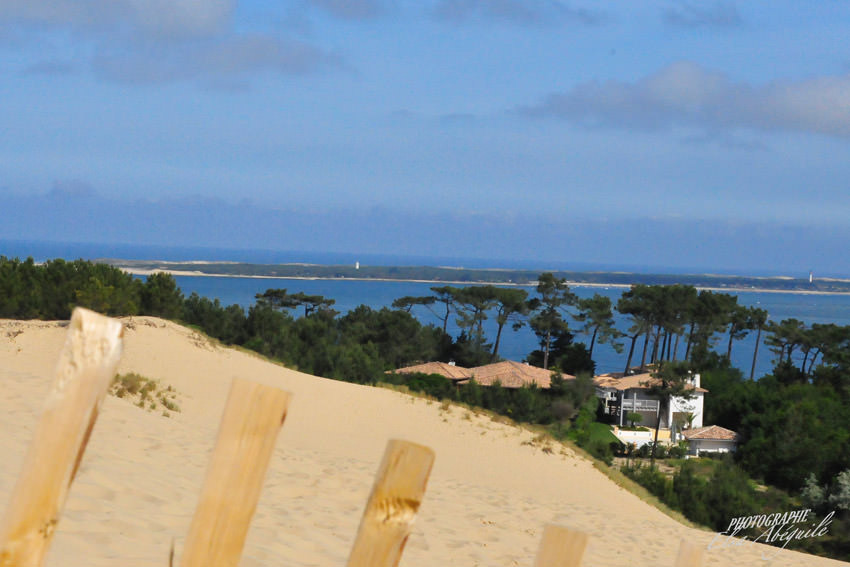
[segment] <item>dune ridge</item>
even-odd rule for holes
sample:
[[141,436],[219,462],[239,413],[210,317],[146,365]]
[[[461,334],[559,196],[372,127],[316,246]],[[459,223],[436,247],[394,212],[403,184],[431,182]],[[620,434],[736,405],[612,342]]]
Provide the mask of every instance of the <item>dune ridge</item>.
[[[436,461],[420,513],[400,564],[407,566],[451,565],[460,567],[532,565],[544,525],[553,522],[591,535],[583,566],[672,566],[682,538],[707,546],[715,534],[686,527],[611,482],[586,459],[565,448],[548,453],[531,444],[534,434],[458,407],[444,409],[440,404],[388,390],[318,378],[276,365],[250,353],[223,347],[190,329],[154,317],[125,318],[125,348],[118,372],[135,372],[176,388],[181,411],[168,417],[140,409],[127,400],[107,397],[47,559],[48,566],[164,566],[173,539],[178,555],[192,517],[230,383],[235,376],[279,387],[294,394],[249,534],[241,564],[246,567],[278,565],[320,566],[344,565],[387,440],[400,437],[435,449]],[[0,474],[0,506],[5,507],[50,384],[65,334],[64,323],[0,320],[0,405],[0,450],[4,456]],[[705,565],[848,565],[841,562],[756,544],[706,550]]]

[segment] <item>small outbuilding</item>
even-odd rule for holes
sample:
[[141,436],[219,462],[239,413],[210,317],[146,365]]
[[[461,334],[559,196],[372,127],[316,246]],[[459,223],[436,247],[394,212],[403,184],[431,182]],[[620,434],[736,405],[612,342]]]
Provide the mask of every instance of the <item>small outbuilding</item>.
[[704,453],[730,453],[736,450],[738,442],[738,434],[731,430],[715,425],[686,430],[683,433],[684,438],[688,441],[689,454],[695,456],[699,456]]

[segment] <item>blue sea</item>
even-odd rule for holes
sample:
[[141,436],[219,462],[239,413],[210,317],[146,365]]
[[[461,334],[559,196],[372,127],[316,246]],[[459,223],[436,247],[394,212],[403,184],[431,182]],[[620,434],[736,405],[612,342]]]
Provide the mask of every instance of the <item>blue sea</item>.
[[[649,273],[677,273],[675,268],[659,266],[621,266],[570,264],[554,267],[525,265],[521,262],[492,261],[487,259],[382,256],[341,253],[224,249],[107,244],[0,241],[0,254],[9,257],[32,257],[39,261],[50,258],[83,259],[113,258],[169,260],[173,261],[216,260],[268,263],[301,262],[323,264],[352,264],[356,261],[377,265],[447,265],[469,267],[523,268],[531,269],[619,270]],[[301,280],[180,276],[176,279],[186,296],[193,292],[211,298],[218,298],[224,305],[239,304],[247,309],[255,301],[255,295],[271,288],[284,288],[293,293],[301,291],[335,299],[334,310],[344,313],[362,304],[378,309],[389,305],[398,297],[428,295],[433,284],[425,283],[341,280]],[[737,291],[739,305],[759,307],[768,311],[771,320],[777,321],[793,317],[808,323],[831,323],[850,326],[850,295],[817,295]],[[505,328],[500,354],[508,359],[521,360],[538,346],[536,337],[527,326],[515,332]],[[599,373],[624,370],[629,344],[619,354],[608,344],[597,344],[594,355]],[[733,344],[732,363],[749,375],[755,343],[755,332]],[[598,293],[609,296],[615,304],[623,289],[574,286],[573,291],[581,298]],[[762,343],[756,365],[756,377],[771,371],[773,354]],[[436,316],[423,307],[416,307],[412,313],[424,323],[441,324]],[[716,349],[724,353],[727,338],[718,336]],[[629,326],[626,318],[620,317],[617,325],[624,330]],[[489,320],[488,336],[495,337],[495,324]],[[635,356],[639,359],[642,342],[638,341]],[[459,331],[453,323],[448,330],[454,334]],[[588,340],[579,334],[576,340]],[[691,271],[679,267],[679,272]],[[704,268],[703,272],[718,272]]]

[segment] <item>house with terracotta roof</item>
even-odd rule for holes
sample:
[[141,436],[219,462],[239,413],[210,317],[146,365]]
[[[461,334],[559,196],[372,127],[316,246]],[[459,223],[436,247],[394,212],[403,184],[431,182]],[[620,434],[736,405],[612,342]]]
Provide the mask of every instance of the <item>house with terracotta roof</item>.
[[[526,386],[535,385],[539,388],[546,389],[550,388],[552,371],[522,363],[511,361],[503,361],[469,369],[476,382],[484,386],[490,386],[497,382],[504,388],[519,388]],[[562,374],[564,380],[575,379],[574,375]]]
[[[399,374],[420,373],[442,375],[456,384],[464,384],[473,379],[482,386],[490,386],[498,382],[502,387],[514,389],[526,386],[535,385],[539,388],[546,389],[550,387],[552,371],[513,361],[503,361],[468,369],[458,366],[453,363],[431,362],[397,369],[392,371]],[[575,379],[574,375],[562,374],[564,380]]]
[[443,376],[456,384],[468,382],[472,375],[470,370],[456,365],[452,362],[448,363],[440,362],[427,362],[390,371],[399,374],[411,374],[415,373],[430,374],[435,374]]
[[654,428],[659,421],[661,429],[697,428],[703,426],[704,395],[709,392],[700,386],[700,374],[693,374],[690,380],[689,388],[693,394],[691,400],[675,396],[664,413],[660,412],[660,401],[648,393],[650,386],[660,383],[659,379],[655,378],[649,373],[626,375],[618,372],[595,376],[596,395],[605,402],[605,411],[612,421],[619,426],[628,425],[626,414],[633,412],[641,414],[641,421],[636,424]]
[[683,436],[688,441],[689,451],[690,455],[698,456],[702,453],[724,453],[733,452],[736,450],[739,438],[738,434],[734,431],[715,425],[701,427],[684,431]]

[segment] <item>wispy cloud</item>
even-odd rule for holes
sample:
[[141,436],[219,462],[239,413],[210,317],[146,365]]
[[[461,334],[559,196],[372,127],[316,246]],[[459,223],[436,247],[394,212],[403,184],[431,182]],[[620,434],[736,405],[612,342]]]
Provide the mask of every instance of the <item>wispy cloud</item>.
[[185,80],[200,79],[218,81],[262,71],[285,74],[304,74],[326,67],[340,65],[340,57],[300,41],[279,39],[261,35],[240,35],[206,41],[172,43],[164,44],[148,42],[101,49],[96,54],[93,63],[96,74],[110,80],[125,83],[161,83]]
[[467,126],[476,122],[477,116],[471,113],[449,113],[438,116],[438,120],[441,124],[455,126]]
[[372,18],[383,13],[387,8],[386,3],[380,0],[307,0],[308,4],[325,11],[335,17],[340,19],[349,20],[363,20]]
[[24,68],[20,74],[23,76],[34,76],[39,75],[50,76],[67,75],[72,73],[76,70],[75,65],[71,62],[50,60],[52,61],[44,61],[32,64]]
[[777,81],[761,85],[738,82],[721,73],[708,70],[692,62],[678,62],[635,82],[606,81],[580,84],[565,92],[551,94],[538,104],[521,108],[520,112],[526,115],[559,117],[583,126],[649,130],[669,128],[675,126],[690,126],[708,130],[741,128],[766,131],[783,130],[815,133],[850,138],[850,75],[826,76],[794,81]]
[[5,0],[0,5],[0,20],[43,26],[69,27],[79,30],[113,30],[117,27],[131,32],[172,37],[207,35],[221,32],[231,21],[235,0]]
[[553,24],[569,21],[591,25],[602,23],[607,19],[607,15],[599,11],[573,7],[557,0],[539,0],[532,2],[524,0],[439,0],[433,10],[434,17],[438,20],[457,24],[472,21],[497,22],[521,25],[538,25]]
[[695,147],[712,146],[717,146],[733,150],[747,152],[769,152],[773,151],[771,147],[762,141],[749,139],[729,132],[719,132],[715,130],[713,131],[707,131],[686,136],[681,140],[684,144]]
[[[245,79],[252,74],[265,72],[286,75],[300,75],[340,65],[340,56],[307,42],[269,34],[236,32],[232,18],[235,0],[13,0],[0,3],[0,24],[12,25],[46,33],[53,29],[68,32],[78,42],[88,44],[90,48],[79,50],[81,61],[36,63],[22,70],[23,75],[66,73],[76,66],[91,66],[96,76],[107,80],[129,84],[151,84],[193,80],[202,85],[246,85]],[[332,0],[312,0],[330,5],[338,4]]]
[[719,28],[735,27],[741,25],[742,20],[737,8],[733,3],[722,1],[717,1],[713,3],[701,2],[697,3],[686,1],[682,1],[664,11],[663,18],[666,23],[671,25],[690,28],[712,27]]

